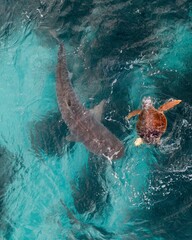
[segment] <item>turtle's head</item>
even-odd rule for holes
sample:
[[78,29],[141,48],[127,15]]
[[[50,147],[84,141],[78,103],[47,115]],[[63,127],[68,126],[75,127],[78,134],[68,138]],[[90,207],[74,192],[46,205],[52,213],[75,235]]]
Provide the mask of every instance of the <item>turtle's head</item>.
[[142,101],[142,109],[147,109],[153,106],[153,102],[151,98],[152,97],[144,97]]

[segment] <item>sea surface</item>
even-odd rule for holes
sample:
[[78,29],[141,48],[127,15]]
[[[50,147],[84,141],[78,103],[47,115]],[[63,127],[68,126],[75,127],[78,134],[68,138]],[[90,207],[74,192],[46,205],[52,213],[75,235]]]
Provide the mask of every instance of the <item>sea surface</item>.
[[[0,0],[0,240],[7,240],[169,240],[192,240],[192,2],[188,0],[82,0]],[[91,109],[104,99],[107,101],[102,118],[102,123],[124,143],[126,149],[124,157],[117,161],[111,162],[88,151],[83,144],[70,142],[65,139],[70,132],[62,120],[58,107],[56,95],[56,73],[58,42],[55,37],[65,44],[69,74],[75,91],[83,105]],[[182,103],[165,113],[168,123],[167,132],[163,135],[161,145],[157,147],[146,145],[135,147],[134,142],[137,137],[136,128],[136,117],[127,122],[124,117],[131,111],[141,107],[141,101],[144,96],[151,96],[157,108],[170,99],[181,99]]]

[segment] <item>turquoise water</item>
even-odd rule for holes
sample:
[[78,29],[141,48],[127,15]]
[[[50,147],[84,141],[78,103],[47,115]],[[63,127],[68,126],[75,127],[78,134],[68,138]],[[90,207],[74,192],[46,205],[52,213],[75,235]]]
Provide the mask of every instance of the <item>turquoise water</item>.
[[[191,191],[192,173],[192,129],[191,96],[192,86],[192,34],[191,29],[192,7],[190,1],[124,1],[34,1],[0,1],[0,54],[1,60],[0,75],[1,79],[0,90],[1,101],[0,108],[0,239],[20,240],[31,239],[83,239],[99,239],[129,240],[136,239],[169,240],[192,239],[192,195]],[[56,32],[58,38],[64,41],[67,51],[68,65],[74,88],[83,104],[92,107],[105,98],[107,102],[102,122],[125,143],[126,153],[121,160],[111,163],[88,152],[81,143],[69,143],[65,140],[68,130],[60,115],[57,104],[55,88],[55,74],[58,45],[49,32]],[[133,109],[138,108],[143,97],[149,95],[154,98],[157,107],[170,98],[182,99],[182,104],[166,113],[168,124],[167,133],[163,136],[161,146],[157,148],[145,145],[137,148],[133,144],[136,138],[135,124],[136,118],[127,123],[123,117]]]

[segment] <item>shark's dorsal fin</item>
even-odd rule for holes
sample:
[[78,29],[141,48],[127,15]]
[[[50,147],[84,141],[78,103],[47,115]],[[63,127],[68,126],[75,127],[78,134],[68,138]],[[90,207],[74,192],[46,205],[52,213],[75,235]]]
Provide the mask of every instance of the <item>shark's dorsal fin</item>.
[[[102,100],[100,103],[93,108],[89,110],[96,120],[100,122],[101,121],[103,112],[104,106],[106,102],[106,100]],[[80,141],[78,137],[79,136],[72,135],[74,134],[70,134],[66,136],[66,140],[70,142],[78,142]]]
[[89,110],[97,121],[101,122],[103,112],[105,104],[106,104],[106,100],[102,100],[100,103],[93,108]]

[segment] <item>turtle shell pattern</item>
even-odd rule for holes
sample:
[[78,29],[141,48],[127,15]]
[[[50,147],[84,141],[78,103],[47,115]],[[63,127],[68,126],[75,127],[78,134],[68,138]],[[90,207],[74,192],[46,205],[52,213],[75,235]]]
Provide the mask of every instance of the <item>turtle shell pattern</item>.
[[139,116],[137,124],[137,130],[138,134],[144,141],[145,142],[149,144],[158,144],[160,139],[162,135],[166,130],[167,126],[167,120],[163,112],[157,110],[153,107],[151,107],[147,109],[143,109],[139,115]]

